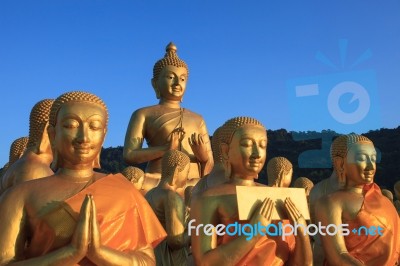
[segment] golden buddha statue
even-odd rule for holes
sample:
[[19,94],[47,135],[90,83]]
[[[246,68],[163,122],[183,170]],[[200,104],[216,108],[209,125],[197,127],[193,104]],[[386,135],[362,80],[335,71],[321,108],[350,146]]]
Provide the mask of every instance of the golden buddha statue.
[[185,187],[189,171],[190,161],[189,157],[184,153],[177,150],[170,150],[163,155],[162,162],[162,173],[160,183],[148,192],[145,197],[167,233],[167,238],[155,248],[156,261],[157,265],[186,265],[188,257],[187,249],[191,238],[187,235],[186,226],[187,224],[185,211],[186,211],[185,201],[178,192]]
[[142,190],[142,188],[144,180],[144,171],[139,168],[131,166],[127,166],[129,167],[124,168],[122,172],[121,172],[135,187],[138,190],[144,195],[144,190]]
[[10,147],[9,158],[9,165],[11,165],[14,163],[22,156],[26,149],[28,143],[29,137],[22,137],[13,141],[13,142]]
[[312,181],[306,177],[298,177],[294,182],[293,187],[298,188],[304,188],[306,193],[307,198],[309,197],[311,189],[312,189],[314,185]]
[[54,100],[46,99],[35,104],[30,113],[29,126],[29,137],[25,152],[16,162],[9,166],[9,167],[2,177],[1,193],[10,187],[18,183],[47,176],[52,175],[53,171],[50,167],[53,157],[51,148],[48,137],[47,130],[50,109]]
[[[296,237],[292,236],[289,240],[285,241],[280,238],[273,238],[267,235],[255,234],[250,240],[243,234],[234,236],[226,234],[217,236],[216,230],[210,230],[206,233],[198,230],[190,230],[194,227],[212,225],[214,229],[221,225],[246,222],[239,220],[236,186],[265,186],[254,181],[262,169],[266,159],[267,136],[265,127],[255,119],[247,117],[237,117],[227,121],[222,127],[221,138],[221,151],[226,174],[230,181],[207,189],[197,200],[192,202],[191,213],[191,220],[188,227],[191,235],[192,250],[196,265],[285,265],[312,265],[311,247],[308,237],[299,232]],[[250,226],[260,224],[267,227],[271,222],[271,217],[274,203],[271,199],[266,198],[252,214],[249,222]],[[285,202],[285,207],[291,220],[303,225],[307,224],[289,197]]]
[[289,187],[291,183],[293,172],[293,167],[290,161],[284,157],[274,157],[267,163],[267,167],[268,185],[272,187]]
[[[152,85],[155,91],[157,98],[160,99],[159,104],[139,109],[133,113],[129,123],[125,138],[123,153],[123,157],[126,163],[130,165],[148,162],[146,170],[146,175],[143,189],[147,191],[158,184],[161,174],[161,158],[167,151],[176,149],[185,153],[189,156],[191,163],[188,179],[188,186],[195,185],[200,178],[210,172],[213,166],[213,161],[208,132],[202,116],[180,106],[185,90],[188,76],[188,68],[185,62],[180,59],[176,54],[177,49],[175,45],[171,43],[167,46],[165,56],[154,64],[153,72]],[[147,141],[147,148],[142,147],[144,139]]]
[[222,127],[218,127],[215,131],[211,139],[211,145],[214,163],[214,167],[210,173],[202,178],[200,180],[193,188],[191,196],[192,200],[194,200],[198,197],[205,191],[210,188],[229,181],[228,177],[225,176],[224,165],[223,166],[222,156],[220,148]]
[[397,211],[400,217],[400,181],[397,181],[394,186],[394,189],[396,200],[394,200],[394,204]]
[[[350,134],[348,135],[340,136],[332,143],[331,154],[340,189],[319,199],[315,206],[315,223],[320,222],[322,226],[334,225],[339,226],[343,225],[349,230],[349,234],[331,234],[320,235],[324,250],[327,265],[396,265],[399,261],[400,243],[399,232],[400,228],[399,218],[393,205],[381,192],[379,188],[374,182],[374,177],[376,170],[376,151],[371,140],[362,135]],[[362,232],[362,228],[367,228],[368,233]]]
[[3,194],[0,201],[0,212],[2,216],[2,223],[0,227],[0,265],[66,265],[138,265],[155,263],[153,249],[166,235],[145,199],[123,175],[107,175],[93,171],[93,168],[99,168],[99,155],[107,132],[108,112],[104,102],[95,95],[84,92],[68,92],[58,97],[52,105],[48,129],[49,138],[54,150],[54,165],[57,170],[54,175],[18,184]]
[[387,189],[381,189],[381,191],[382,195],[386,197],[393,203],[394,199],[393,195],[391,191]]
[[1,169],[0,174],[0,190],[1,192],[2,177],[10,165],[11,165],[19,159],[23,154],[26,148],[27,143],[29,138],[27,137],[22,137],[13,141],[10,147],[9,158],[9,162]]

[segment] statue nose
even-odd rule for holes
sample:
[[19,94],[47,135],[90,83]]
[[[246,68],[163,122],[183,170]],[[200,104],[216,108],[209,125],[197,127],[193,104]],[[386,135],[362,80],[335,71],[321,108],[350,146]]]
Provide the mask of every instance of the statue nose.
[[78,143],[84,143],[89,141],[89,137],[88,130],[87,126],[83,125],[79,128],[78,132],[77,137],[76,139]]

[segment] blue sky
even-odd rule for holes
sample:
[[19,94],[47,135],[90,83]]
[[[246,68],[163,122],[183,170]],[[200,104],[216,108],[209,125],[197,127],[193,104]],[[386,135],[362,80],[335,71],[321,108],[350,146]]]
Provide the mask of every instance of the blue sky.
[[74,90],[86,90],[98,95],[107,103],[110,113],[110,122],[105,147],[123,145],[125,132],[132,112],[141,107],[157,103],[150,81],[154,63],[164,55],[165,47],[171,40],[177,45],[179,56],[189,64],[190,75],[183,106],[204,116],[210,134],[227,119],[241,115],[252,116],[262,121],[268,129],[307,130],[331,129],[342,133],[363,132],[381,127],[394,128],[400,125],[399,107],[400,61],[400,1],[299,1],[143,1],[88,1],[82,0],[20,1],[0,1],[0,76],[2,125],[0,147],[0,166],[8,161],[9,146],[14,139],[28,135],[29,112],[35,103],[44,98],[55,98],[63,92]]

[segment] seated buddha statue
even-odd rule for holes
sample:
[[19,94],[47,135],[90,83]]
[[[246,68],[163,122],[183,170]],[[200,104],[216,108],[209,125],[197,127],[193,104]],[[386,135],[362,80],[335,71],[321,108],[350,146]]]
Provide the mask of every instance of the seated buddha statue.
[[268,185],[272,187],[289,187],[291,183],[293,172],[293,167],[290,161],[284,157],[274,157],[268,161],[267,166]]
[[124,168],[122,172],[121,172],[135,187],[138,190],[144,195],[144,190],[142,190],[142,188],[144,180],[144,173],[142,169],[135,167],[131,166],[127,166],[129,167]]
[[[153,70],[153,77],[151,82],[159,102],[155,105],[141,108],[137,110],[132,114],[126,133],[123,152],[123,158],[128,165],[137,164],[147,162],[146,173],[143,189],[147,191],[157,185],[160,179],[161,173],[161,158],[167,151],[176,149],[185,153],[190,157],[190,171],[188,177],[188,186],[192,186],[196,184],[199,179],[210,172],[213,166],[213,161],[209,137],[205,122],[201,115],[195,113],[186,108],[181,107],[181,103],[185,92],[188,78],[188,68],[185,62],[179,58],[176,52],[177,48],[172,42],[167,46],[165,56],[155,63]],[[147,143],[147,147],[142,147],[145,139]]]
[[4,191],[15,184],[34,179],[45,177],[53,174],[54,173],[50,167],[53,159],[53,156],[47,133],[47,129],[49,118],[49,114],[53,101],[50,99],[45,99],[35,104],[31,111],[29,121],[29,139],[24,154],[12,165],[8,167],[2,178],[1,191]]
[[312,181],[306,177],[300,177],[296,179],[295,180],[293,186],[293,187],[298,188],[304,188],[306,193],[307,199],[309,198],[310,192],[314,185]]
[[[220,146],[226,175],[230,181],[206,190],[198,200],[192,202],[191,213],[191,219],[188,226],[188,230],[191,236],[192,251],[196,265],[308,265],[312,264],[311,248],[308,236],[304,235],[300,226],[298,235],[283,240],[279,237],[273,238],[266,234],[254,234],[250,240],[243,234],[228,235],[227,233],[220,235],[216,234],[216,230],[208,230],[208,234],[200,230],[191,230],[192,226],[196,227],[212,225],[214,227],[237,223],[247,223],[251,225],[259,224],[266,226],[271,223],[272,211],[274,207],[274,203],[268,196],[253,212],[249,221],[243,221],[239,220],[236,186],[265,186],[255,181],[266,160],[267,137],[265,128],[258,120],[248,117],[236,117],[227,121],[222,127]],[[306,221],[289,197],[285,202],[285,206],[289,219],[305,226]]]
[[29,138],[27,137],[22,137],[13,141],[10,147],[9,156],[9,160],[5,166],[4,166],[0,172],[0,191],[1,189],[1,182],[3,174],[6,172],[7,168],[13,164],[22,156],[26,149],[26,145],[27,145]]
[[[340,136],[332,143],[331,154],[335,172],[338,178],[339,190],[320,198],[315,205],[315,223],[320,222],[322,226],[334,225],[338,226],[342,225],[349,230],[349,234],[326,234],[320,236],[325,255],[325,263],[329,265],[396,265],[399,261],[400,244],[399,231],[399,218],[393,205],[381,192],[380,188],[373,182],[376,171],[376,150],[371,140],[362,135],[350,134]],[[370,229],[368,234],[362,228]]]
[[160,183],[146,194],[145,197],[167,233],[167,238],[155,248],[156,261],[157,265],[179,265],[186,266],[188,258],[188,249],[190,238],[187,233],[186,228],[187,223],[186,218],[186,208],[185,201],[178,191],[185,187],[190,164],[190,159],[186,154],[177,150],[170,150],[162,157],[162,173]]
[[54,175],[21,183],[7,190],[0,199],[0,211],[2,218],[0,229],[0,265],[146,265],[155,263],[153,248],[165,238],[166,234],[146,200],[122,174],[110,175],[95,172],[93,168],[99,168],[100,154],[107,130],[108,112],[105,103],[97,96],[86,92],[68,92],[58,97],[51,107],[48,130],[49,138],[54,151]]

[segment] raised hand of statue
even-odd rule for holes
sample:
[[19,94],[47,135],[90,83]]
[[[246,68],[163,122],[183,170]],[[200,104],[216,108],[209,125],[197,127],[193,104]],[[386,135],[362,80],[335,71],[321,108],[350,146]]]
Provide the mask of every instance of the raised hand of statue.
[[181,143],[185,135],[185,132],[183,128],[181,127],[175,129],[171,132],[169,146],[168,150],[179,150],[180,146],[181,148]]
[[264,226],[266,226],[271,223],[272,214],[273,206],[274,208],[274,203],[270,198],[266,197],[263,201],[254,211],[250,219],[250,224],[256,224],[259,222]]
[[188,139],[189,145],[190,145],[193,152],[199,162],[207,162],[209,155],[208,153],[206,144],[204,142],[202,135],[200,134],[193,133]]
[[[284,205],[287,213],[289,217],[289,220],[293,223],[301,224],[305,226],[307,226],[307,224],[303,216],[297,208],[291,199],[289,197],[285,199]],[[302,230],[304,229],[300,226],[299,229]]]

